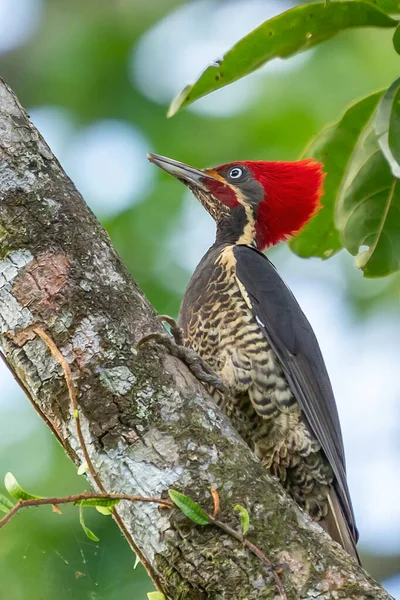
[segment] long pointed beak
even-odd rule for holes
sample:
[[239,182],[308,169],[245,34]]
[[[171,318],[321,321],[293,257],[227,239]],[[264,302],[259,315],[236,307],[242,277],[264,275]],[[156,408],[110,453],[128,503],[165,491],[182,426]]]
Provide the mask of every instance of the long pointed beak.
[[209,192],[209,190],[206,185],[206,181],[209,180],[215,181],[214,178],[203,171],[197,169],[176,160],[152,153],[148,153],[147,156],[148,160],[156,165],[171,175],[184,182],[185,183],[193,185],[204,191]]

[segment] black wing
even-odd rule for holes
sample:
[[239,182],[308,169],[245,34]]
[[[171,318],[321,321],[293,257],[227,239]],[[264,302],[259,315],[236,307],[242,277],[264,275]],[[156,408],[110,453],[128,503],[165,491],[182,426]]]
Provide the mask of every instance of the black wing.
[[265,336],[281,363],[290,386],[302,409],[312,431],[320,443],[335,475],[334,485],[352,537],[356,543],[358,536],[347,483],[343,442],[337,409],[330,381],[318,343],[311,326],[292,293],[281,278],[272,264],[263,254],[248,246],[239,245],[234,248],[237,276],[247,292],[253,311]]

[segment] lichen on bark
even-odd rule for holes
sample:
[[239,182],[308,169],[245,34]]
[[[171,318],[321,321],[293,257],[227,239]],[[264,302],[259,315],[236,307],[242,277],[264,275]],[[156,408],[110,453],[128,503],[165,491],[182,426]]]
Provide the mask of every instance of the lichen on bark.
[[[149,332],[162,330],[153,310],[121,262],[108,237],[31,122],[10,89],[0,79],[0,345],[8,363],[29,394],[34,405],[77,466],[83,461],[63,371],[44,343],[29,327],[36,324],[47,332],[69,363],[78,397],[83,436],[100,483],[107,491],[165,497],[169,488],[179,489],[212,512],[211,487],[218,489],[221,502],[221,519],[233,527],[238,527],[234,504],[244,505],[251,515],[248,536],[276,565],[283,564],[281,576],[288,599],[390,598],[388,594],[365,574],[317,525],[313,524],[268,474],[200,385],[181,362],[150,344],[136,351],[136,342]],[[121,502],[118,508],[120,524],[129,542],[134,542],[149,565],[157,584],[171,600],[275,599],[279,596],[270,570],[238,542],[213,526],[197,527],[177,511],[166,511],[155,505]]]

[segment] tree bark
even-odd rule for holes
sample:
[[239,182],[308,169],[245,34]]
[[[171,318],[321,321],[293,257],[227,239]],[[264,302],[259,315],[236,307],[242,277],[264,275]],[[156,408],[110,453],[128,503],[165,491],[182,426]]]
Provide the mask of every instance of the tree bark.
[[[98,476],[86,475],[96,491],[100,486],[109,492],[166,497],[168,488],[178,489],[212,512],[211,487],[218,489],[221,503],[220,519],[234,528],[239,527],[235,504],[245,505],[251,515],[248,537],[276,565],[284,565],[280,575],[288,599],[389,599],[389,595],[316,525],[298,507],[268,474],[195,378],[180,361],[151,343],[136,351],[137,340],[152,331],[162,331],[155,312],[120,261],[108,237],[31,122],[11,90],[0,79],[0,346],[8,362],[36,409],[77,466],[84,462],[63,370],[32,326],[38,326],[49,335],[69,363],[78,397],[80,419],[85,444]],[[214,526],[196,526],[177,510],[165,510],[154,504],[133,504],[123,501],[117,508],[116,519],[129,542],[137,548],[160,589],[170,600],[269,599],[280,598],[273,575],[252,552]]]

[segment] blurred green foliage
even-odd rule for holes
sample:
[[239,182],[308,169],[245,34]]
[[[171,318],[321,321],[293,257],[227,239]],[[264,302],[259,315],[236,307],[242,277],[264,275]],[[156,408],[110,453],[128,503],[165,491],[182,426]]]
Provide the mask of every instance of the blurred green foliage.
[[[312,50],[308,58],[289,71],[271,70],[262,75],[262,92],[253,95],[244,110],[219,117],[185,110],[169,121],[166,116],[168,102],[150,101],[130,74],[131,56],[142,35],[184,3],[177,0],[111,0],[105,3],[92,0],[43,0],[43,12],[37,33],[22,46],[0,56],[1,74],[28,109],[52,105],[67,109],[77,130],[101,119],[117,119],[135,126],[148,142],[149,150],[168,155],[199,167],[240,159],[296,159],[312,138],[328,123],[337,119],[354,99],[388,87],[398,75],[398,58],[393,50],[392,30],[356,30],[345,32]],[[77,507],[64,507],[60,516],[44,506],[21,513],[1,532],[0,553],[0,598],[43,600],[56,597],[60,600],[113,600],[129,598],[144,600],[153,586],[141,566],[133,570],[135,558],[112,521],[93,510],[85,513],[86,523],[101,539],[95,543],[86,538],[79,524]],[[170,239],[180,221],[184,200],[184,187],[154,168],[153,183],[142,199],[103,221],[121,257],[158,311],[175,315],[189,274],[170,250]],[[3,403],[0,473],[11,471],[29,488],[43,495],[66,495],[80,492],[87,487],[20,392],[16,392],[7,404]],[[344,258],[340,263],[340,275],[344,283],[348,305],[361,319],[376,308],[392,306],[398,300],[399,278],[391,275],[385,282],[365,281],[356,274],[351,262]],[[376,577],[395,573],[395,563],[388,568],[377,558],[366,563]],[[218,4],[206,0],[203,8],[210,17]],[[174,72],[174,64],[164,64],[164,70]],[[148,72],[148,78],[158,78],[162,73]]]
[[[382,100],[375,94],[352,105],[338,124],[324,130],[310,146],[307,152],[314,158],[322,157],[328,173],[328,191],[323,200],[323,210],[290,246],[303,257],[316,256],[327,259],[343,247],[356,257],[355,264],[368,277],[382,277],[398,271],[400,267],[400,200],[397,182],[400,175],[399,127],[399,84],[397,79],[388,89]],[[187,85],[173,100],[168,112],[171,117],[179,110],[206,95],[246,76],[275,58],[286,58],[311,48],[347,29],[371,27],[395,28],[399,22],[377,6],[384,7],[390,12],[399,6],[394,3],[369,3],[357,0],[337,2],[316,2],[294,7],[264,22],[239,41],[219,60],[207,67],[194,84]],[[397,29],[393,41],[397,51]]]

